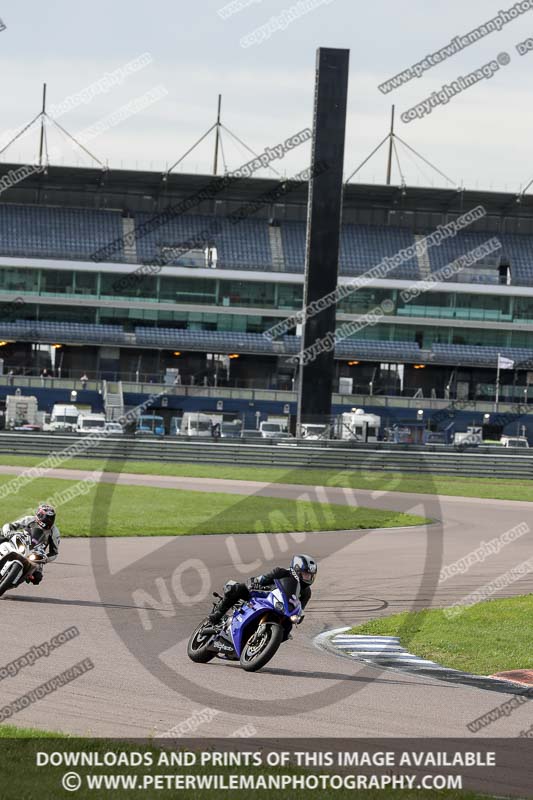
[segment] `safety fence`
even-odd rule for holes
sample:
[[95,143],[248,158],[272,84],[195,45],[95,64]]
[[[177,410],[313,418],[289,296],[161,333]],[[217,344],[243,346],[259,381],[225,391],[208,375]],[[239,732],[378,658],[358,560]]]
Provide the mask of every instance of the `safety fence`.
[[[273,467],[288,469],[307,468],[341,470],[357,470],[525,479],[533,479],[533,453],[511,453],[507,450],[479,452],[473,449],[462,452],[432,449],[428,447],[406,447],[387,444],[340,446],[340,442],[298,444],[294,441],[276,442],[272,440],[256,443],[205,440],[201,441],[149,437],[108,436],[92,443],[84,442],[83,457],[116,460],[120,471],[127,471],[127,465],[119,465],[120,461],[138,461]],[[53,434],[23,434],[4,432],[0,434],[0,454],[47,457],[53,453],[58,454],[68,446],[80,441],[81,437]]]

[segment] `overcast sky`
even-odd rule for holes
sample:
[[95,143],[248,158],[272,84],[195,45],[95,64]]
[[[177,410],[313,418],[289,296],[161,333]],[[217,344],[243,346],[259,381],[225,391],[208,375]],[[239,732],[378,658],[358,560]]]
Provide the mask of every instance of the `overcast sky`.
[[[531,80],[533,72],[533,51],[520,57],[515,46],[533,35],[533,10],[527,11],[503,27],[387,95],[378,90],[378,85],[496,15],[500,9],[510,9],[514,0],[465,0],[395,2],[384,0],[362,3],[355,0],[300,0],[299,17],[261,43],[242,47],[241,39],[294,5],[297,0],[238,0],[247,6],[225,19],[218,13],[226,0],[198,0],[194,3],[172,0],[92,0],[86,3],[69,0],[3,0],[0,16],[7,28],[0,33],[1,131],[21,128],[40,110],[42,82],[48,82],[48,103],[56,105],[146,52],[153,60],[106,93],[101,93],[60,116],[60,124],[75,135],[155,88],[162,98],[92,139],[86,146],[111,167],[163,170],[175,161],[214,123],[218,92],[223,95],[222,122],[257,153],[312,124],[315,51],[320,46],[350,49],[349,99],[345,167],[346,178],[387,133],[392,102],[397,108],[397,134],[436,165],[458,186],[517,191],[533,177]],[[405,124],[400,115],[443,86],[495,59],[502,52],[512,57],[490,80],[483,80],[421,118]],[[399,146],[400,162],[407,185],[447,185],[445,181]],[[177,168],[186,172],[211,172],[214,143],[212,134]],[[33,128],[0,159],[27,163],[35,159],[39,133]],[[88,156],[71,148],[62,134],[49,132],[49,146],[60,149],[54,163],[89,164]],[[308,167],[310,147],[303,144],[275,166],[286,175]],[[384,183],[386,156],[383,148],[358,175],[365,182]],[[223,142],[228,168],[235,169],[251,157],[223,131]],[[392,182],[401,183],[396,165]]]

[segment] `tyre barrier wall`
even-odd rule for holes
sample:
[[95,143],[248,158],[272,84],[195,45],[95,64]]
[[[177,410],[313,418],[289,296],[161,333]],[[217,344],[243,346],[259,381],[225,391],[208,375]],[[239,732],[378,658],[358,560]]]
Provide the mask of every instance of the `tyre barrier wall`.
[[[215,464],[282,468],[288,470],[302,467],[320,469],[378,471],[525,479],[533,479],[533,455],[466,451],[461,453],[452,451],[428,452],[425,448],[409,449],[395,449],[389,446],[324,447],[307,445],[254,444],[170,439],[150,439],[121,436],[116,437],[108,436],[83,449],[79,457],[140,461],[185,462],[197,464]],[[0,434],[0,464],[2,454],[21,456],[39,456],[44,459],[52,454],[58,455],[68,446],[83,441],[83,437],[61,434],[21,434],[5,432]]]

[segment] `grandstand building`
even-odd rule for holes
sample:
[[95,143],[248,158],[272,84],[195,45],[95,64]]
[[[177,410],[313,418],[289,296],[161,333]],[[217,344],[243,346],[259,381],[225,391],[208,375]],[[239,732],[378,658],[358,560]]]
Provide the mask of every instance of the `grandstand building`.
[[[276,401],[259,409],[274,410],[286,399],[293,411],[295,367],[290,359],[300,351],[299,331],[295,325],[273,340],[263,333],[302,309],[308,184],[251,178],[225,181],[208,176],[51,167],[3,191],[0,197],[0,334],[4,373],[12,368],[16,377],[37,373],[45,366],[67,380],[87,374],[91,380],[162,383],[167,370],[179,370],[181,386],[212,387],[195,397],[195,407],[204,409],[226,387],[242,389],[241,404],[250,406],[248,390],[271,392]],[[388,299],[386,315],[376,324],[368,324],[336,345],[337,385],[349,394],[333,396],[336,410],[352,407],[356,395],[393,399],[409,397],[434,398],[489,402],[494,399],[498,354],[514,362],[514,369],[501,371],[500,400],[524,404],[533,391],[533,297],[533,198],[503,193],[349,184],[345,188],[340,260],[340,285],[347,285],[387,257],[391,258],[480,205],[486,213],[453,237],[418,253],[370,284],[347,295],[338,303],[337,326],[359,321]],[[502,247],[446,279],[441,271],[449,263],[496,236]],[[407,303],[404,293],[416,281],[425,281],[425,289]],[[192,397],[170,401],[185,411]],[[3,165],[2,175],[20,166]],[[51,363],[51,345],[59,345]]]

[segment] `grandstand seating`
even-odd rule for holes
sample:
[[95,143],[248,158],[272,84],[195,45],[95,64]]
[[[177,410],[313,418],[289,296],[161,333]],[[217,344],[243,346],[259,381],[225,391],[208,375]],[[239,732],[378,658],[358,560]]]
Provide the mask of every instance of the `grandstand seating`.
[[137,254],[140,261],[148,261],[159,255],[160,246],[178,246],[192,239],[196,246],[202,246],[203,242],[216,244],[218,258],[217,267],[223,267],[239,269],[253,269],[259,267],[271,269],[272,259],[267,222],[258,220],[248,219],[234,223],[225,218],[197,215],[176,215],[163,225],[152,231],[144,232],[142,225],[155,216],[140,213],[135,216],[137,236]]
[[[281,339],[273,341],[259,333],[204,331],[164,328],[136,327],[133,341],[120,325],[95,325],[79,323],[40,321],[41,322],[18,321],[7,323],[0,322],[0,336],[7,338],[29,338],[38,337],[43,341],[102,343],[126,343],[140,346],[171,349],[177,347],[184,349],[204,351],[268,354],[275,355],[296,355],[300,348],[300,337],[284,335]],[[337,358],[356,357],[380,360],[390,358],[397,359],[416,360],[421,356],[417,343],[345,339],[338,343],[336,351]]]
[[[300,348],[300,336],[286,336],[273,342],[261,334],[234,332],[195,331],[178,329],[150,328],[137,327],[135,331],[137,343],[150,346],[171,348],[176,347],[206,350],[214,349],[222,352],[251,353],[260,353],[280,355],[296,355]],[[378,360],[390,358],[397,359],[416,360],[420,358],[420,349],[416,343],[402,342],[386,342],[367,340],[344,339],[337,344],[336,351],[337,358],[358,357]]]
[[7,338],[38,338],[43,341],[56,341],[63,342],[78,341],[84,343],[101,343],[110,342],[123,343],[126,339],[125,333],[122,326],[101,324],[100,325],[79,323],[42,321],[35,322],[20,321],[5,323],[0,321],[0,336]]
[[[104,345],[202,353],[216,353],[270,356],[265,372],[275,371],[276,359],[299,354],[301,338],[288,334],[274,341],[260,333],[246,333],[246,329],[259,330],[261,318],[270,317],[273,304],[291,314],[301,290],[298,284],[305,269],[306,223],[282,219],[271,229],[267,219],[252,215],[242,220],[195,213],[169,215],[164,224],[143,227],[159,214],[135,212],[125,220],[121,211],[0,202],[0,254],[5,264],[5,296],[20,292],[29,303],[20,316],[45,316],[45,321],[14,320],[12,305],[4,323],[0,317],[0,338],[9,342],[23,340],[93,346]],[[450,280],[479,281],[495,287],[481,292],[489,298],[475,298],[476,284],[447,299],[445,290],[416,302],[397,304],[402,324],[389,317],[384,324],[337,343],[335,357],[344,361],[417,363],[434,364],[440,378],[448,376],[452,366],[477,367],[495,371],[499,353],[519,366],[533,361],[533,349],[459,344],[436,344],[422,349],[415,341],[382,341],[357,337],[400,336],[422,340],[417,316],[425,316],[426,341],[439,338],[457,341],[529,341],[527,322],[533,318],[533,300],[518,294],[515,302],[496,286],[500,275],[496,268],[502,258],[509,261],[514,286],[533,286],[533,234],[480,232],[470,227],[393,269],[382,277],[411,281],[425,279],[492,237],[499,239],[502,249]],[[142,302],[142,315],[122,308],[114,317],[114,279],[95,263],[80,268],[103,271],[102,278],[76,279],[76,291],[100,292],[100,300],[90,297],[91,308],[99,304],[101,316],[60,311],[59,318],[117,320],[126,324],[87,324],[80,322],[54,322],[56,303],[70,302],[65,291],[59,295],[69,271],[57,274],[53,264],[42,263],[43,270],[18,270],[11,276],[14,257],[90,261],[94,253],[117,241],[118,250],[102,260],[120,263],[123,274],[135,270],[135,262],[144,263],[170,253],[164,248],[190,248],[189,253],[166,262],[190,267],[190,282],[151,278],[124,293]],[[340,233],[339,274],[348,277],[359,276],[432,232],[435,228],[413,230],[397,225],[344,224]],[[207,282],[193,272],[206,264],[203,249],[209,243],[217,248],[217,270],[242,270],[235,282],[227,275],[209,272]],[[369,214],[359,205],[346,212],[345,219],[384,220],[382,200]],[[528,221],[514,221],[504,208],[502,230],[530,230]],[[67,185],[62,195],[44,192],[40,196],[68,202],[84,189],[82,183],[72,195]],[[416,217],[431,226],[442,216],[434,211],[425,213],[423,198]],[[254,285],[245,271],[257,271],[259,282],[279,283],[279,288]],[[135,246],[124,247],[123,234],[135,230]],[[136,203],[134,208],[151,208],[151,195]],[[372,291],[361,296],[361,309],[371,304]],[[462,319],[469,319],[469,332],[461,338]],[[186,315],[170,304],[189,303]],[[249,292],[234,285],[242,281],[255,288]],[[389,219],[409,221],[411,217],[397,213]],[[494,338],[488,338],[484,327],[494,327]],[[514,328],[521,338],[504,338]],[[190,328],[155,327],[172,323]],[[358,310],[358,302],[340,308]],[[267,359],[258,358],[258,373]],[[301,276],[279,276],[279,271]],[[493,228],[501,224],[491,216]],[[286,216],[296,216],[288,206]],[[219,330],[194,330],[203,326]],[[169,304],[160,308],[157,299]],[[215,308],[215,303],[232,308]],[[18,348],[23,355],[28,348]]]
[[[393,256],[399,251],[414,244],[414,237],[412,232],[399,228],[349,224],[343,226],[341,233],[340,252],[340,273],[344,275],[359,275],[378,263],[386,256]],[[304,223],[294,222],[283,222],[281,226],[281,230],[286,269],[291,272],[304,272],[306,227]],[[388,273],[391,278],[418,280],[421,277],[416,257]]]
[[488,366],[496,368],[497,364],[498,354],[512,360],[517,364],[521,362],[530,362],[533,358],[533,350],[525,348],[513,348],[485,346],[446,344],[434,343],[432,347],[433,360],[437,362],[477,366]]
[[[133,335],[128,333],[119,325],[20,320],[15,322],[0,323],[0,337],[7,339],[39,339],[45,342],[78,342],[92,344],[124,344],[165,349],[179,348],[194,351],[284,356],[297,355],[300,349],[300,337],[287,335],[273,341],[259,333],[215,331],[147,327],[137,326]],[[441,344],[434,343],[431,350],[430,361],[436,363],[496,367],[498,353],[513,360],[517,364],[533,360],[533,350],[525,348],[502,348],[486,346]],[[335,354],[338,359],[354,358],[371,361],[382,361],[417,362],[422,359],[422,352],[416,342],[399,342],[346,338],[337,343]]]
[[[393,256],[402,250],[414,244],[414,237],[411,231],[395,227],[384,227],[365,225],[344,225],[341,232],[340,257],[341,274],[359,274],[380,263],[384,258]],[[390,271],[388,277],[399,279],[407,279],[416,280],[420,278],[420,272],[416,257],[405,262],[401,266]]]
[[[92,253],[123,236],[122,216],[118,211],[0,203],[0,255],[88,260]],[[156,216],[138,212],[135,216],[138,261],[148,261],[159,255],[161,246],[178,245],[200,235],[199,246],[204,241],[211,241],[217,248],[217,268],[273,270],[273,262],[267,220],[251,218],[234,223],[223,217],[190,214],[176,215],[164,224],[145,234],[141,225]],[[407,229],[393,226],[345,224],[341,232],[340,255],[340,274],[357,276],[387,257],[415,243],[414,233]],[[495,264],[500,256],[508,258],[511,264],[512,282],[516,285],[533,285],[533,236],[522,234],[498,234],[503,249],[493,259]],[[428,250],[429,270],[434,272],[491,237],[488,233],[466,230]],[[306,227],[304,222],[283,221],[280,225],[284,271],[299,273],[304,272]],[[414,258],[388,273],[390,278],[416,280],[421,278],[418,259]],[[124,249],[121,245],[118,251],[105,259],[125,263]],[[419,235],[427,235],[431,230],[420,230]]]
[[514,285],[533,286],[533,236],[522,235],[518,234],[505,234],[499,237],[503,245],[503,253],[508,259],[511,265],[512,281]]
[[264,353],[274,353],[273,343],[261,334],[237,332],[203,331],[161,328],[149,328],[137,327],[135,331],[137,342],[141,344],[164,348],[180,347],[184,349],[188,347],[195,350],[205,350],[217,352],[217,348],[223,351],[241,353],[245,352]]
[[[456,259],[490,239],[495,234],[489,234],[485,232],[474,232],[464,230],[456,236],[446,239],[439,245],[430,247],[427,251],[431,266],[432,273],[439,270]],[[431,230],[421,231],[421,236],[427,236],[432,232]],[[498,258],[501,252],[495,253],[495,258]],[[455,280],[452,276],[451,280]]]
[[397,360],[405,359],[406,361],[417,360],[421,359],[421,353],[418,344],[414,342],[396,342],[372,340],[364,340],[344,339],[337,344],[336,349],[336,353],[339,358],[359,357],[370,360],[382,360],[385,362],[390,359]]
[[[0,202],[0,255],[7,255],[33,257],[53,257],[67,259],[89,259],[91,254],[100,248],[122,236],[122,217],[118,211],[104,211],[87,209],[7,204]],[[111,259],[117,261],[125,261],[122,247]]]
[[[485,232],[474,232],[465,230],[456,236],[445,240],[438,246],[431,247],[428,251],[428,255],[432,272],[436,272],[462,255],[477,247],[492,237],[497,238],[501,243],[501,249],[485,259],[485,263],[498,265],[501,259],[507,259],[511,264],[512,284],[529,286],[533,285],[533,236],[509,234],[492,234]],[[432,231],[426,230],[421,235],[427,235]],[[452,276],[449,280],[453,281],[457,279]],[[479,261],[480,267],[483,262]]]

